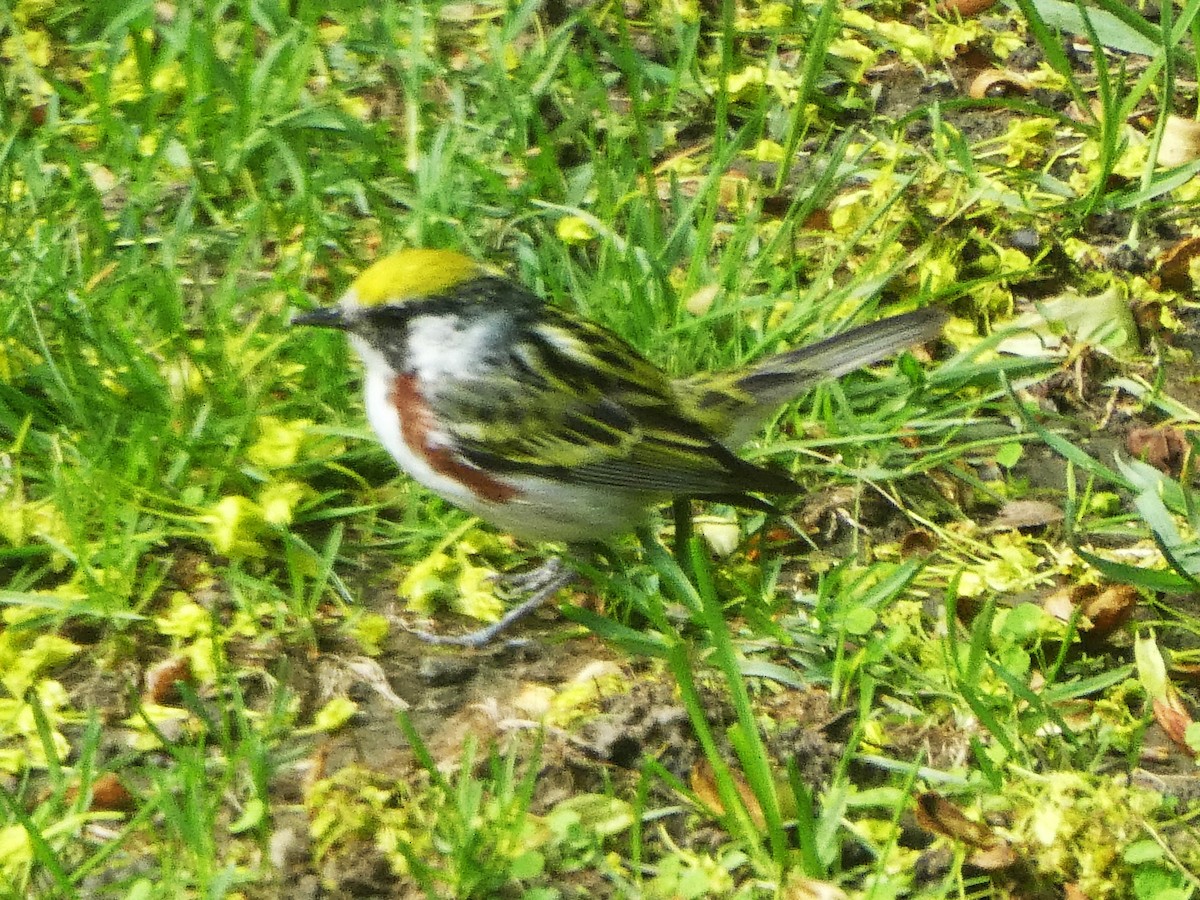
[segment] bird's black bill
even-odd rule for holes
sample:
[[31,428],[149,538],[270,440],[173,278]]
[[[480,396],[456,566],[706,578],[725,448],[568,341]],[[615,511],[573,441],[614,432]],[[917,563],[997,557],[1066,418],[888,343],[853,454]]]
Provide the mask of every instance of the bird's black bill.
[[294,315],[291,320],[291,325],[305,325],[345,330],[349,328],[349,323],[343,311],[338,307],[325,307]]

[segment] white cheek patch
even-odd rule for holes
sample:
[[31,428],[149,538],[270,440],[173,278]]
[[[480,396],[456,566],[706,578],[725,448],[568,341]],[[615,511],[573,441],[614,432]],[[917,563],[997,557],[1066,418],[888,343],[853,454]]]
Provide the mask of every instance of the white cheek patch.
[[412,321],[409,329],[408,364],[422,382],[436,385],[439,380],[468,377],[479,369],[494,346],[494,332],[485,320],[466,321],[456,316],[420,316]]

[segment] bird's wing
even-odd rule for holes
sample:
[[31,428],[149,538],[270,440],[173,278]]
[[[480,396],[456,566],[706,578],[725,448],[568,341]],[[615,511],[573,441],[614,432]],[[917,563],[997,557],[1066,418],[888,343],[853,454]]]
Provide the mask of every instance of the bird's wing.
[[548,313],[527,325],[516,334],[507,359],[451,384],[443,384],[429,399],[433,415],[450,436],[457,451],[474,464],[493,471],[537,475],[578,484],[590,484],[663,495],[714,496],[749,492],[792,493],[797,487],[787,476],[746,462],[723,446],[708,430],[681,411],[669,378],[615,335],[600,327]]

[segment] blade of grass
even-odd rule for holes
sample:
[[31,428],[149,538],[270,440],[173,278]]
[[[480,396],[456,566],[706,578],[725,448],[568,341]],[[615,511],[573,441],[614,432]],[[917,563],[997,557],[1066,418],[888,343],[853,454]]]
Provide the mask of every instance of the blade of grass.
[[782,866],[786,863],[787,844],[782,827],[778,799],[767,753],[741,670],[740,661],[733,644],[723,609],[719,601],[709,562],[700,537],[694,536],[689,546],[691,567],[695,575],[697,591],[702,601],[702,618],[708,630],[713,652],[712,659],[724,676],[738,722],[734,744],[749,784],[762,810],[773,855],[777,864]]

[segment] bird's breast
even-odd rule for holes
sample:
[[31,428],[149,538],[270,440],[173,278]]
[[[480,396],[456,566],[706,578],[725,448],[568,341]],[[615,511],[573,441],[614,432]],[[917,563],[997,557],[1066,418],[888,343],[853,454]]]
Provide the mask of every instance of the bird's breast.
[[[388,398],[391,404],[397,411],[403,443],[413,456],[422,459],[431,471],[465,489],[477,498],[490,503],[503,503],[512,499],[518,491],[510,485],[462,459],[451,444],[448,435],[439,425],[424,397],[419,380],[413,372],[396,376],[392,383]],[[434,489],[439,489],[432,484],[427,484]]]

